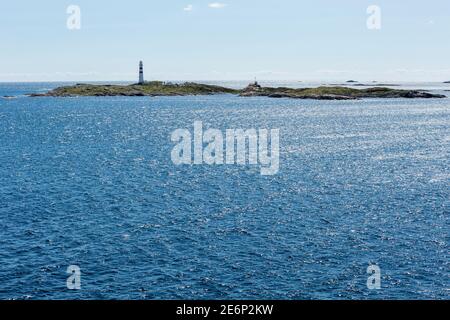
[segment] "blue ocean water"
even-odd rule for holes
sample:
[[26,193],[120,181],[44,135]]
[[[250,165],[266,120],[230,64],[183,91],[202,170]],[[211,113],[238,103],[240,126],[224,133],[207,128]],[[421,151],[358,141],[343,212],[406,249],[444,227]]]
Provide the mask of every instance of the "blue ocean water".
[[[0,299],[418,299],[448,299],[450,291],[449,261],[450,99],[413,100],[392,99],[353,101],[323,101],[236,97],[229,95],[205,97],[166,97],[28,98],[23,94],[45,91],[59,84],[36,83],[32,84],[0,84],[0,96],[13,95],[14,99],[0,99]],[[194,121],[202,121],[206,128],[280,128],[280,172],[273,176],[260,176],[259,168],[250,166],[174,166],[170,157],[173,144],[170,140],[171,131],[180,128],[192,129]],[[70,264],[81,267],[81,291],[66,289],[67,268]],[[381,268],[381,290],[368,290],[366,268],[375,263]]]

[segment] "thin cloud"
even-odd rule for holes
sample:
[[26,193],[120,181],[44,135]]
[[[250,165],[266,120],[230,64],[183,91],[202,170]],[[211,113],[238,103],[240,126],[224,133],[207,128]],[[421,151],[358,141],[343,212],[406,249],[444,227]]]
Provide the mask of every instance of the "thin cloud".
[[186,6],[186,8],[185,6],[183,10],[187,12],[189,12],[193,10],[193,6],[194,5],[190,4]]
[[226,7],[228,5],[224,3],[220,3],[216,2],[214,3],[212,3],[208,4],[209,9],[210,8],[217,9],[222,9]]

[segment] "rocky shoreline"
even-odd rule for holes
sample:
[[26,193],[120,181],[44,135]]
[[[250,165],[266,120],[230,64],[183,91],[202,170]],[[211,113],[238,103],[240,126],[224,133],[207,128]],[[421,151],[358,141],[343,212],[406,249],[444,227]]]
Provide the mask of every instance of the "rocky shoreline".
[[303,88],[297,89],[281,87],[279,88],[265,87],[261,87],[258,83],[254,83],[245,88],[239,95],[245,97],[263,96],[274,98],[316,99],[317,100],[354,100],[366,98],[446,98],[445,95],[434,94],[421,90],[408,90],[392,89],[384,87],[375,87],[364,89],[357,89],[338,86],[311,88]]
[[110,96],[176,96],[199,95],[226,94],[239,94],[238,90],[212,85],[201,84],[190,82],[179,84],[168,83],[156,81],[141,84],[125,85],[103,85],[81,84],[77,84],[73,86],[69,86],[59,87],[43,94],[30,94],[29,97],[56,97],[103,96],[103,97]]
[[203,95],[226,94],[234,94],[244,97],[258,97],[303,99],[326,100],[354,100],[366,98],[446,98],[445,95],[434,94],[421,90],[406,90],[394,89],[383,87],[373,87],[362,89],[351,88],[344,86],[323,86],[315,88],[301,88],[297,89],[284,87],[262,87],[256,82],[249,85],[245,88],[241,90],[232,89],[214,85],[210,85],[188,82],[181,84],[168,83],[157,81],[142,84],[124,85],[105,85],[77,84],[73,86],[66,86],[57,88],[42,94],[30,94],[29,97],[78,97],[83,96],[96,97],[119,96],[182,96]]

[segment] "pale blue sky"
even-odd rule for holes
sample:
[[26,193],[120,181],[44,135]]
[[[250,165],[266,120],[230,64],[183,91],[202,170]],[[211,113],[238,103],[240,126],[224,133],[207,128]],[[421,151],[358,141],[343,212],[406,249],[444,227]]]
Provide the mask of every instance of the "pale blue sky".
[[[37,1],[1,0],[0,8],[0,81],[53,81],[136,80],[138,60],[144,60],[147,80],[245,80],[254,78],[280,80],[326,80],[439,81],[450,80],[450,0],[379,0],[375,1],[357,0],[258,0],[173,0],[169,1],[145,0],[112,1],[102,0],[43,0]],[[379,5],[382,11],[382,30],[367,30],[367,7],[374,4]],[[67,7],[72,4],[81,7],[81,30],[71,31],[66,28]],[[215,2],[227,5],[212,8],[208,5]]]

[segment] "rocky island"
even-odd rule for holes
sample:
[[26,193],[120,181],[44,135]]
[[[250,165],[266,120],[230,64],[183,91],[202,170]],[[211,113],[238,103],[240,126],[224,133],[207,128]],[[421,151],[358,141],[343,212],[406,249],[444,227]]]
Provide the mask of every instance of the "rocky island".
[[140,84],[124,85],[106,85],[78,84],[71,86],[60,87],[52,90],[46,93],[38,94],[30,94],[31,97],[68,97],[91,96],[177,96],[200,95],[229,94],[234,94],[244,97],[248,97],[263,96],[271,98],[286,98],[305,99],[328,100],[352,100],[366,98],[446,98],[445,95],[434,94],[421,90],[406,90],[394,89],[383,87],[374,87],[362,89],[358,89],[341,86],[324,86],[313,88],[263,87],[256,82],[241,90],[232,89],[224,87],[190,82],[179,84],[155,81]]
[[305,99],[328,100],[352,100],[366,98],[446,98],[446,95],[433,94],[420,90],[408,90],[392,89],[384,87],[375,87],[363,89],[359,89],[337,86],[331,86],[329,87],[323,86],[315,88],[302,88],[296,89],[284,87],[275,88],[273,87],[262,87],[256,81],[254,84],[250,84],[248,87],[241,91],[240,96],[248,97],[255,96],[266,96],[272,98],[286,98]]
[[167,83],[159,81],[154,81],[141,84],[123,85],[104,85],[82,84],[77,84],[73,86],[69,86],[59,87],[43,94],[30,94],[31,97],[67,97],[90,96],[176,96],[197,95],[228,94],[236,94],[240,91],[223,87],[213,85],[199,84],[191,82],[187,82],[182,84]]

